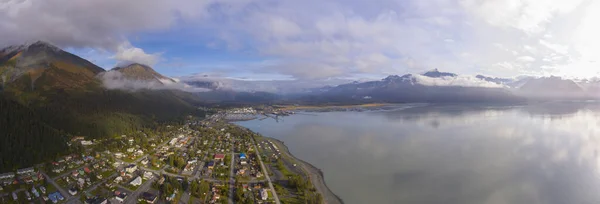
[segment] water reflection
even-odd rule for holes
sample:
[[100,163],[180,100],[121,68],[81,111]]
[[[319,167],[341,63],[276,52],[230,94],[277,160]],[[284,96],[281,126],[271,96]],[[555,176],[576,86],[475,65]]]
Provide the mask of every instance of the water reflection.
[[537,104],[533,106],[444,105],[420,107],[396,111],[319,113],[315,115],[296,115],[286,118],[282,124],[271,120],[241,122],[241,124],[265,135],[285,141],[292,153],[322,169],[329,187],[348,203],[487,203],[491,204],[512,203],[600,203],[599,161],[597,157],[600,144],[600,106],[595,103],[566,103]]

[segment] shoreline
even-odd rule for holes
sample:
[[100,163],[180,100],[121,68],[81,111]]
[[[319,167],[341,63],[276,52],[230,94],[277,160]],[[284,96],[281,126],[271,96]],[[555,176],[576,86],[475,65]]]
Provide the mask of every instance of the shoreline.
[[374,108],[386,106],[393,104],[391,103],[368,103],[366,104],[344,105],[298,105],[300,106],[285,105],[281,106],[282,111],[283,110],[290,111],[308,111],[310,110],[315,111],[329,109],[342,109],[363,108]]
[[261,136],[268,140],[270,140],[275,143],[279,146],[284,149],[285,153],[295,160],[299,162],[302,167],[309,175],[311,182],[315,188],[323,197],[324,202],[330,204],[344,204],[343,200],[330,189],[327,185],[324,178],[324,173],[319,169],[310,163],[300,159],[295,156],[290,152],[288,148],[284,143],[284,142],[274,138],[263,136]]

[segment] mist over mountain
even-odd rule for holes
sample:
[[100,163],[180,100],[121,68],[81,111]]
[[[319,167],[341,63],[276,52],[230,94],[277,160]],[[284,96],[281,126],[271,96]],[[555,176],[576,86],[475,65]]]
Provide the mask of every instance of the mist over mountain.
[[326,102],[338,102],[351,101],[357,103],[380,102],[398,103],[407,102],[515,102],[522,101],[522,98],[512,95],[510,91],[506,89],[501,85],[483,80],[475,77],[461,76],[451,73],[439,72],[437,69],[420,75],[407,74],[402,76],[395,75],[391,75],[379,81],[373,81],[350,83],[324,89],[320,92],[313,95],[304,97],[303,100],[307,101]]
[[152,90],[179,90],[189,92],[199,92],[208,91],[209,89],[200,87],[196,87],[181,83],[174,79],[165,76],[157,72],[149,66],[137,63],[134,63],[126,66],[117,67],[105,72],[99,73],[97,77],[102,80],[103,86],[109,89],[132,90],[141,90],[145,89]]
[[306,80],[247,80],[223,77],[216,77],[200,74],[181,77],[178,78],[181,82],[191,86],[213,90],[247,92],[266,92],[285,95],[288,94],[293,94],[310,92],[313,88],[320,88],[326,86],[334,86],[345,83],[351,82],[351,80],[343,79]]

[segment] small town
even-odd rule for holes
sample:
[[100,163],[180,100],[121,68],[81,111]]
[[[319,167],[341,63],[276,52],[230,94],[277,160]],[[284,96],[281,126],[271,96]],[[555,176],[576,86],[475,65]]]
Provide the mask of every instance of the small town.
[[[0,174],[0,203],[77,203],[96,204],[119,203],[300,203],[322,203],[323,199],[310,182],[310,174],[299,166],[294,158],[280,150],[281,148],[270,140],[243,128],[213,117],[203,120],[189,118],[186,122],[179,124],[164,125],[152,130],[139,130],[128,134],[102,139],[96,139],[79,136],[72,137],[68,143],[73,152],[45,163]],[[243,113],[256,113],[252,108],[233,110],[234,114]]]

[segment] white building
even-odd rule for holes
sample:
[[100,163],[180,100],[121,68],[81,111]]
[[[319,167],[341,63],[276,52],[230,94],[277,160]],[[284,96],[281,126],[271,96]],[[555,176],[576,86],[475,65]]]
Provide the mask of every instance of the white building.
[[31,168],[18,169],[17,172],[17,174],[22,175],[22,174],[33,173],[35,171],[33,167],[29,167]]
[[267,189],[266,191],[263,187],[263,190],[262,188],[260,192],[261,196],[262,201],[263,200],[267,200],[268,198],[268,194]]
[[0,174],[0,179],[11,179],[15,177],[15,174],[13,173],[2,173],[4,174]]
[[123,180],[124,179],[120,176],[119,176],[115,178],[114,182],[117,183],[121,183]]
[[130,182],[130,185],[134,186],[138,186],[142,184],[142,178],[139,176],[137,176],[134,180]]
[[81,144],[85,146],[91,145],[94,143],[91,141],[82,140],[81,143]]
[[116,154],[115,152],[115,157],[117,158],[121,158],[125,156],[124,155],[123,153],[117,152]]
[[154,175],[153,174],[152,172],[148,171],[146,171],[143,176],[145,180],[146,178],[147,180],[152,179]]
[[126,172],[131,173],[135,172],[137,170],[137,166],[133,164],[128,166],[125,168],[125,170]]
[[177,142],[177,138],[173,138],[169,143],[171,146],[175,144]]

